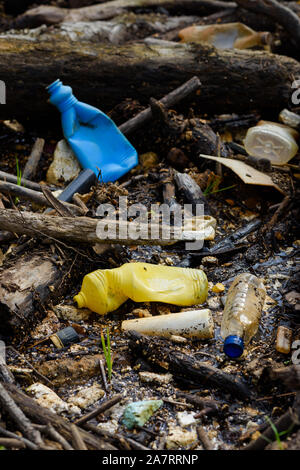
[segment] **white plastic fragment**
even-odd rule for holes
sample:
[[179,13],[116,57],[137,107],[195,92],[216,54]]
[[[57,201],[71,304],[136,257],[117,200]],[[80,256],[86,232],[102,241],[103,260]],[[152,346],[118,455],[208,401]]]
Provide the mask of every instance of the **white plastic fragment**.
[[96,383],[88,387],[86,387],[82,389],[72,397],[67,400],[67,401],[70,405],[74,405],[77,406],[82,409],[85,409],[99,400],[103,397],[105,393],[99,384]]
[[173,335],[185,337],[189,338],[206,339],[212,338],[214,333],[214,325],[211,313],[209,309],[202,310],[196,310],[186,311],[164,315],[128,320],[122,322],[122,330],[133,330],[151,336],[159,336],[169,338]]
[[26,389],[29,393],[33,395],[38,404],[48,409],[57,414],[66,413],[69,415],[77,415],[81,413],[80,408],[64,401],[53,391],[49,388],[43,384],[38,382],[33,384]]

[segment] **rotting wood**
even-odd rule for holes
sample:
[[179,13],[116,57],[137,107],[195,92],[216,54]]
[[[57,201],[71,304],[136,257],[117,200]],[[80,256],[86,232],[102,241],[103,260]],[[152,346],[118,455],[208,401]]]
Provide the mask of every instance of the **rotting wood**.
[[34,144],[30,155],[26,163],[23,173],[24,178],[31,179],[35,177],[37,169],[43,150],[45,142],[45,140],[41,138],[37,138]]
[[[294,59],[261,51],[217,50],[210,45],[170,43],[164,46],[141,43],[114,46],[104,44],[82,43],[78,49],[69,41],[41,42],[23,41],[11,39],[0,39],[1,56],[0,61],[0,75],[2,80],[11,84],[7,89],[7,103],[4,109],[0,108],[1,117],[6,119],[13,116],[19,119],[26,117],[40,127],[59,124],[57,112],[47,101],[46,87],[59,76],[64,83],[71,86],[76,97],[101,109],[107,111],[127,98],[133,98],[144,104],[149,102],[149,98],[163,96],[194,76],[198,76],[202,84],[201,92],[193,97],[193,103],[206,112],[227,112],[232,105],[236,112],[258,110],[279,111],[287,106],[292,92],[291,85],[295,78],[300,75],[300,64]],[[31,112],[29,117],[27,111],[29,103]],[[85,86],[81,87],[84,79]]]
[[214,367],[200,362],[184,353],[170,348],[167,343],[155,337],[155,341],[151,338],[133,331],[127,333],[130,339],[129,344],[131,351],[135,356],[139,356],[147,360],[151,365],[161,367],[171,373],[175,378],[183,378],[206,387],[211,386],[220,389],[240,398],[246,399],[252,397],[246,385],[236,378]]
[[108,19],[112,18],[126,11],[143,8],[164,8],[171,12],[186,11],[190,11],[202,14],[206,14],[223,8],[236,6],[231,2],[227,2],[216,0],[206,0],[199,2],[195,0],[115,0],[85,7],[73,9],[69,9],[52,6],[42,6],[30,9],[18,17],[12,23],[12,27],[18,28],[31,27],[35,27],[44,24],[57,24],[63,22],[94,21]]
[[[56,239],[89,244],[101,243],[105,244],[109,243],[129,245],[169,245],[181,241],[194,241],[198,239],[211,239],[211,218],[205,219],[203,224],[204,228],[202,232],[192,231],[185,232],[179,228],[156,224],[141,224],[137,222],[126,222],[109,220],[109,225],[112,230],[110,237],[105,237],[98,229],[99,219],[95,219],[87,217],[54,217],[25,211],[21,212],[10,209],[0,209],[0,229],[18,233],[26,234],[36,238],[49,237]],[[138,232],[140,228],[141,238],[130,238],[128,231],[132,223]],[[157,238],[151,236],[157,228]],[[146,229],[146,234],[142,231]]]

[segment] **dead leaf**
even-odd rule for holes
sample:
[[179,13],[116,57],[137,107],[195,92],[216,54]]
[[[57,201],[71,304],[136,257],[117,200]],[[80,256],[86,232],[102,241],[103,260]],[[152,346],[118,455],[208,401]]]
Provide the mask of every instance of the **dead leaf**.
[[284,191],[272,181],[271,177],[261,172],[241,161],[233,159],[220,157],[216,157],[202,154],[199,154],[200,157],[212,160],[219,162],[229,168],[241,178],[244,183],[249,184],[267,186],[272,186],[280,192],[285,195]]

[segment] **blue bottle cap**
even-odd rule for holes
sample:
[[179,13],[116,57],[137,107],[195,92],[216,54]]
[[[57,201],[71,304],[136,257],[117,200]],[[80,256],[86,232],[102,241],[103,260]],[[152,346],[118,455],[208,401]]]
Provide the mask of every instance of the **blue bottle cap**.
[[227,336],[224,342],[224,345],[223,349],[226,355],[231,358],[235,358],[239,357],[243,354],[244,348],[244,343],[242,338],[236,335],[229,335],[231,336]]

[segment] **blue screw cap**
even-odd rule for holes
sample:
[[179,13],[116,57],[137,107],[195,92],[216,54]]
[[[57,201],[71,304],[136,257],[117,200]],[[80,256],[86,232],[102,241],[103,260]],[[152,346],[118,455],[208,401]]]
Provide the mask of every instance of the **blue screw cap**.
[[236,335],[229,335],[231,336],[227,336],[224,342],[224,345],[223,349],[226,355],[231,358],[235,358],[239,357],[243,354],[244,348],[244,343],[242,338]]

